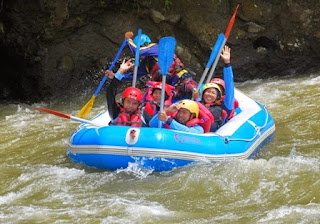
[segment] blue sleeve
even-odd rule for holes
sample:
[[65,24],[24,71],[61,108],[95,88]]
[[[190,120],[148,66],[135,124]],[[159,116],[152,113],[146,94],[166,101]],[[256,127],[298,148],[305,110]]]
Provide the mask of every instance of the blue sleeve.
[[[158,118],[158,114],[155,114],[150,121],[149,124],[150,127],[158,127],[159,126],[159,122],[160,120]],[[163,128],[165,124],[163,123],[165,122],[162,122],[162,126]]]
[[[178,122],[174,120],[173,119],[170,125],[170,129],[175,130],[183,131],[192,133],[196,133],[200,134],[204,133],[204,129],[199,125],[196,125],[192,127],[188,127],[185,125],[181,124]],[[152,127],[158,127],[159,121],[157,113],[156,116],[155,114],[151,120],[150,119],[149,126]],[[164,121],[162,124],[162,127],[166,126],[165,125]]]
[[125,81],[132,81],[133,79],[133,73],[132,72],[130,73],[124,73],[122,79],[120,80]]
[[121,81],[122,80],[124,75],[123,75],[119,72],[117,71],[115,75],[115,78]]
[[173,119],[170,125],[170,128],[174,130],[185,131],[185,132],[196,133],[200,134],[204,133],[204,129],[199,125],[196,125],[192,127],[188,127],[185,125],[181,124],[178,122],[174,120]]
[[234,84],[232,67],[230,66],[225,66],[223,69],[224,78],[225,84],[225,95],[224,104],[227,110],[230,111],[233,109],[234,105]]
[[[158,56],[159,49],[158,48],[158,44],[156,43],[152,43],[145,47],[141,47],[140,50],[140,56]],[[129,48],[132,52],[134,55],[136,51],[136,46],[133,41],[132,39],[128,39],[127,44]]]

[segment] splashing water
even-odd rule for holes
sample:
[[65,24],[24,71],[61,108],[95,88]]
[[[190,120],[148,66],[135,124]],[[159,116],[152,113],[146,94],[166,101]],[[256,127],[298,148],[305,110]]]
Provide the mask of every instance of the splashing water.
[[[75,115],[82,107],[87,96],[82,96],[78,99],[69,99],[69,101],[42,102],[31,106],[23,104],[13,105],[0,105],[1,136],[0,141],[0,223],[7,223],[320,223],[320,198],[318,190],[320,186],[320,115],[319,111],[320,93],[320,77],[318,73],[310,76],[279,79],[255,80],[235,85],[237,88],[266,106],[276,122],[276,132],[274,137],[253,160],[237,160],[212,164],[203,162],[169,172],[155,173],[151,170],[144,170],[133,162],[128,168],[112,172],[98,170],[72,163],[65,154],[69,136],[78,124],[72,121],[32,110],[36,106],[45,107]],[[92,116],[106,109],[103,93],[97,97],[91,113]]]

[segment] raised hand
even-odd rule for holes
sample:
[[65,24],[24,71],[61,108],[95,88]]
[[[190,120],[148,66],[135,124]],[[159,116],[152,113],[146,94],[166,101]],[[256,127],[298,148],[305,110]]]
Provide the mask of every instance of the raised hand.
[[125,39],[132,39],[134,35],[134,33],[130,31],[129,31],[125,33]]
[[158,114],[158,119],[161,121],[166,122],[168,119],[168,114],[167,116],[166,111],[162,110],[164,111],[159,111]]
[[226,64],[230,63],[231,59],[230,60],[231,56],[231,49],[226,45],[225,45],[222,52],[221,57],[223,60],[225,64]]
[[195,87],[192,92],[192,99],[194,99],[194,100],[199,98],[200,97],[200,93],[199,92]]
[[178,103],[176,103],[171,105],[166,109],[165,110],[166,114],[169,114],[174,113],[180,109],[180,107]]
[[120,66],[119,70],[118,70],[120,74],[122,74],[126,72],[133,67],[134,67],[134,64],[130,58],[128,61],[125,61],[125,58]]

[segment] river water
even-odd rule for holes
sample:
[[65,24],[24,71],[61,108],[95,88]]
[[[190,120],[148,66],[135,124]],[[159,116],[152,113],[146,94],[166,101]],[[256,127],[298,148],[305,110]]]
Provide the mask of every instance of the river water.
[[[72,121],[33,110],[35,106],[45,107],[75,115],[89,99],[94,92],[89,91],[78,99],[67,98],[48,102],[42,102],[32,105],[18,104],[0,105],[0,223],[155,223],[309,223],[320,223],[320,114],[320,73],[308,75],[291,77],[281,79],[255,80],[236,84],[236,87],[254,99],[264,104],[271,113],[276,123],[276,132],[274,138],[251,160],[237,160],[214,164],[196,164],[168,172],[154,173],[148,170],[142,170],[133,165],[126,169],[113,172],[98,170],[70,162],[66,154],[67,143],[69,135],[78,124]],[[105,94],[101,92],[98,96],[90,115],[93,115],[105,109]]]

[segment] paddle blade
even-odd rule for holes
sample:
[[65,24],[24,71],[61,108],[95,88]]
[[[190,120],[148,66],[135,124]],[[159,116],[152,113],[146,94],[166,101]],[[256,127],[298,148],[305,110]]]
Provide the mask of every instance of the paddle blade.
[[210,55],[210,57],[207,63],[206,67],[209,68],[210,68],[213,62],[216,58],[221,47],[225,38],[224,34],[222,32],[218,37],[217,41],[216,42]]
[[176,41],[174,37],[164,37],[160,39],[159,44],[159,53],[158,57],[159,61],[159,66],[163,76],[165,76],[172,63],[174,56]]
[[95,100],[95,96],[93,95],[90,99],[80,111],[77,116],[78,117],[82,118],[86,118],[90,112],[93,106]]
[[237,13],[238,7],[239,9],[239,4],[238,4],[232,17],[229,22],[228,26],[225,33],[225,37],[227,40],[229,36],[233,25],[235,21],[235,17]]
[[52,114],[58,116],[69,119],[71,118],[71,115],[65,114],[61,112],[45,108],[40,107],[36,107],[33,109],[40,111]]

